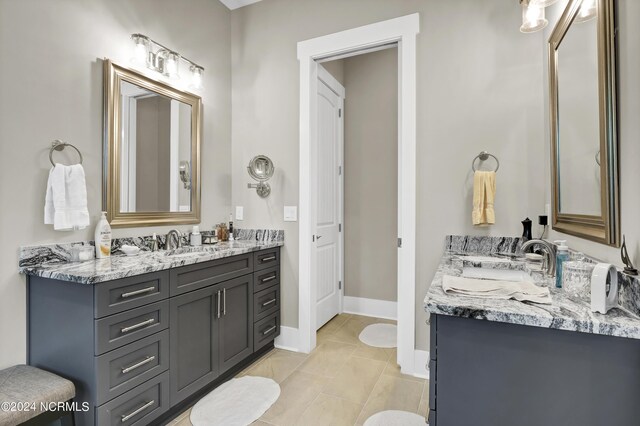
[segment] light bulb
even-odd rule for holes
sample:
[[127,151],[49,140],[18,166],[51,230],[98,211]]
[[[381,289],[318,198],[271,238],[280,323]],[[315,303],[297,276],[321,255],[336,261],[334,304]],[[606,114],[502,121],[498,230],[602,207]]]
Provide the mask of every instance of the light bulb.
[[168,52],[165,59],[165,74],[171,78],[179,78],[179,71],[178,73],[180,55],[175,52]]
[[134,43],[134,49],[132,61],[136,63],[146,65],[148,60],[148,56],[149,40],[147,37],[140,34],[134,34],[131,36]]
[[522,10],[522,24],[519,30],[524,33],[530,33],[538,31],[544,28],[548,25],[548,22],[545,18],[545,9],[528,0],[521,0]]
[[202,88],[202,81],[203,73],[204,69],[200,66],[192,65],[190,69],[192,73],[192,87],[196,89],[198,89]]
[[575,18],[575,22],[580,23],[588,21],[596,17],[597,15],[597,0],[583,0],[578,13]]

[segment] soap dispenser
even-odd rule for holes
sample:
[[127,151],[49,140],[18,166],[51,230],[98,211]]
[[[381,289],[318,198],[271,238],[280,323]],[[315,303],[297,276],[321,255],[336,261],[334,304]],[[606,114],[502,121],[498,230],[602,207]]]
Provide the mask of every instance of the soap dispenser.
[[532,239],[532,221],[527,217],[526,219],[521,222],[523,226],[523,232],[522,237],[523,243]]
[[557,240],[553,242],[557,245],[556,258],[556,288],[562,288],[562,284],[563,280],[562,276],[563,274],[563,262],[568,261],[570,258],[568,247],[566,244],[566,240]]

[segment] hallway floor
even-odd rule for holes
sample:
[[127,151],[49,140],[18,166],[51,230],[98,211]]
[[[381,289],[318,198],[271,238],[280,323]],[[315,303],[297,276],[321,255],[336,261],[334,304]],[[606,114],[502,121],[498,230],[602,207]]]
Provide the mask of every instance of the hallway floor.
[[[330,321],[317,332],[317,348],[309,355],[274,349],[236,376],[248,375],[272,378],[281,385],[281,395],[274,405],[254,424],[263,426],[314,425],[362,425],[366,419],[377,412],[385,410],[404,410],[426,416],[428,409],[428,381],[401,374],[396,362],[396,350],[370,347],[359,341],[358,337],[363,328],[374,323],[396,323],[388,320],[341,313]],[[174,426],[191,426],[188,410],[168,425]]]

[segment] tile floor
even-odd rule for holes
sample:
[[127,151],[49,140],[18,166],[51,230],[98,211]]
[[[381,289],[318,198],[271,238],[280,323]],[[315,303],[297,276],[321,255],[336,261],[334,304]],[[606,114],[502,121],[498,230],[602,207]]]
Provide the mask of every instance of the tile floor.
[[[264,426],[315,425],[362,425],[367,418],[379,411],[396,409],[414,412],[426,417],[428,410],[428,381],[401,374],[396,362],[396,349],[386,349],[370,347],[359,341],[358,337],[363,328],[374,323],[395,323],[392,321],[341,313],[318,331],[316,349],[309,355],[274,349],[236,376],[252,375],[271,378],[281,385],[281,394],[278,400],[255,424]],[[188,410],[168,425],[172,426],[191,426]]]

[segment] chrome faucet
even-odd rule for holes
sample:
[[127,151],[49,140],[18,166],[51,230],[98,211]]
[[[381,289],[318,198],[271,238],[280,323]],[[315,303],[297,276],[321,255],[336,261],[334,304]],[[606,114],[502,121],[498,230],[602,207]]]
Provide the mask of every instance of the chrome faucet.
[[543,253],[546,257],[547,273],[550,276],[555,276],[556,270],[556,249],[555,245],[543,240],[537,239],[532,239],[522,244],[521,249],[524,254],[529,250],[530,252],[534,246],[538,246]]
[[[181,237],[182,235],[179,230],[173,229],[167,233],[166,238],[165,249],[167,250],[171,250],[182,247],[181,246]],[[175,241],[174,243],[174,239],[175,237]]]

